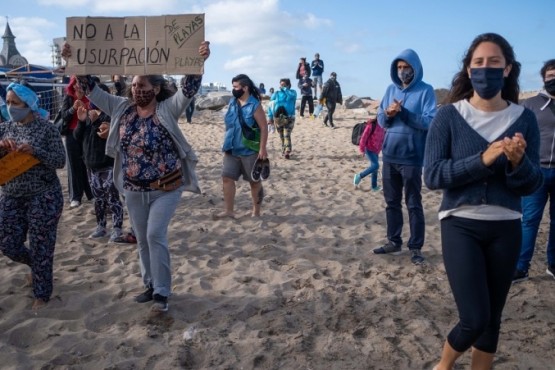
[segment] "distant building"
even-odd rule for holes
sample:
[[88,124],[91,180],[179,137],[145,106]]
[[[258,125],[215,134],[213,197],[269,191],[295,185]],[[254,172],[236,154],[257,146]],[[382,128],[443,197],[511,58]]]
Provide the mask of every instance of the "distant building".
[[15,41],[15,37],[12,32],[8,22],[6,20],[6,26],[4,34],[2,37],[3,41],[3,45],[2,50],[0,53],[0,67],[12,69],[20,67],[28,64],[27,59],[22,56],[18,51],[16,47]]
[[208,93],[208,92],[212,92],[227,91],[227,89],[225,85],[221,83],[205,83],[207,84],[202,84],[199,93],[200,95],[204,95]]

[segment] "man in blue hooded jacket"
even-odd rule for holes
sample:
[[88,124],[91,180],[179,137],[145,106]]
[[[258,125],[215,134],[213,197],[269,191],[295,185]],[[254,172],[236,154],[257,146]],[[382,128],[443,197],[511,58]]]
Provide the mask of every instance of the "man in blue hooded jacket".
[[436,101],[433,87],[423,81],[423,69],[418,54],[410,48],[401,52],[391,63],[390,75],[393,82],[387,89],[378,110],[378,124],[386,130],[382,152],[383,160],[382,173],[383,191],[386,204],[387,241],[384,245],[373,250],[377,254],[397,254],[401,251],[403,242],[401,236],[403,225],[402,200],[404,194],[409,217],[410,235],[408,242],[412,263],[418,265],[424,262],[421,250],[424,243],[425,231],[425,221],[422,204],[421,190],[422,184],[422,168],[427,131],[436,112]]

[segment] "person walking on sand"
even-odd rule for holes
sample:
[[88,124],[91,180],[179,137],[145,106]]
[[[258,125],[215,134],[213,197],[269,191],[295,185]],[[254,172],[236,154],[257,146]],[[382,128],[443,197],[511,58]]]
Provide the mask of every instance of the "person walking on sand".
[[62,212],[64,202],[61,185],[56,170],[64,167],[66,162],[65,150],[59,131],[46,119],[48,112],[39,108],[37,95],[33,89],[24,84],[12,83],[7,88],[6,104],[10,119],[0,125],[0,158],[20,153],[33,156],[39,163],[4,183],[0,187],[0,250],[3,255],[16,262],[29,265],[31,273],[28,277],[32,286],[34,299],[32,309],[40,309],[49,302],[53,289],[53,264],[58,225]]
[[372,251],[376,254],[396,254],[401,252],[403,242],[401,237],[403,225],[402,199],[404,194],[409,217],[410,235],[407,246],[410,252],[411,263],[418,265],[425,261],[421,251],[425,237],[425,221],[422,203],[421,189],[422,185],[422,168],[427,131],[436,111],[436,99],[433,87],[423,81],[423,68],[418,54],[412,48],[401,52],[392,62],[390,68],[390,75],[393,83],[388,87],[378,109],[378,124],[386,130],[382,152],[383,161],[382,180],[384,197],[386,204],[387,242]]
[[[222,181],[223,183],[224,209],[223,213],[216,213],[211,216],[215,220],[225,218],[235,218],[234,205],[236,190],[236,182],[240,177],[249,182],[252,200],[251,217],[260,217],[261,207],[264,196],[263,186],[259,179],[253,179],[252,171],[258,160],[267,160],[267,139],[268,133],[266,117],[260,101],[259,92],[251,79],[246,74],[239,74],[232,79],[232,91],[233,97],[230,101],[227,112],[224,118],[225,126],[224,142],[222,147],[223,155]],[[258,152],[245,146],[243,140],[242,127],[243,123],[252,128],[256,126],[260,129],[260,144]]]
[[332,72],[329,78],[324,85],[321,95],[319,99],[319,103],[326,106],[327,110],[327,114],[323,120],[323,125],[327,127],[329,120],[329,125],[332,129],[336,128],[333,121],[333,115],[335,111],[337,103],[342,104],[343,101],[341,88],[339,83],[337,80],[337,74],[334,72]]
[[369,118],[365,127],[359,143],[359,150],[362,155],[366,156],[370,163],[369,167],[363,171],[354,175],[353,184],[357,189],[362,179],[371,174],[371,190],[375,192],[381,190],[380,185],[379,187],[377,181],[379,166],[379,154],[381,150],[385,133],[382,127],[377,122],[377,118]]
[[458,322],[449,332],[435,370],[452,370],[457,359],[471,348],[471,369],[491,369],[499,340],[502,315],[519,254],[522,233],[521,224],[521,197],[531,194],[542,186],[542,173],[539,160],[540,134],[534,113],[518,104],[520,64],[516,59],[511,45],[499,34],[487,33],[476,37],[464,55],[461,70],[454,76],[448,99],[448,104],[441,107],[431,124],[426,143],[424,163],[424,180],[429,189],[444,191],[439,209],[443,262],[458,311]]
[[273,94],[268,109],[268,114],[269,124],[276,127],[280,138],[282,150],[282,156],[286,159],[290,159],[292,148],[292,144],[291,135],[295,125],[295,109],[297,97],[297,94],[295,90],[291,88],[291,83],[289,78],[282,78],[280,81],[280,89]]
[[[182,78],[181,87],[176,93],[169,87],[168,82],[162,75],[135,75],[125,97],[111,95],[97,86],[92,76],[79,76],[79,85],[87,93],[90,102],[112,118],[106,145],[106,154],[114,158],[113,178],[118,190],[124,197],[133,229],[136,234],[140,266],[144,292],[134,297],[137,303],[153,302],[151,312],[158,313],[169,311],[168,299],[172,291],[171,259],[167,234],[169,225],[184,191],[200,193],[196,172],[197,156],[180,129],[178,120],[201,86],[203,75],[187,75]],[[198,50],[200,57],[206,60],[210,54],[209,41],[203,41]],[[65,44],[61,55],[66,59],[71,56],[71,45]]]

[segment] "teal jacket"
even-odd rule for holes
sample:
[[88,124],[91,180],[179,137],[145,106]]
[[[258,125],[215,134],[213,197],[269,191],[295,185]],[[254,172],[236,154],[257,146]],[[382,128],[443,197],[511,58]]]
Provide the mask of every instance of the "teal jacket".
[[272,95],[270,103],[268,109],[268,118],[273,121],[275,111],[279,106],[283,105],[287,112],[290,117],[294,117],[297,97],[297,93],[295,90],[288,88],[284,88],[277,91]]

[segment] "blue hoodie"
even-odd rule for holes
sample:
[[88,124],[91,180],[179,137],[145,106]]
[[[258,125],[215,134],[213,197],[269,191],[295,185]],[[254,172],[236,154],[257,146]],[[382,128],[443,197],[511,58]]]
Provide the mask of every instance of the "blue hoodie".
[[[435,94],[432,86],[422,81],[423,73],[421,62],[416,52],[410,48],[401,52],[391,63],[390,74],[393,83],[387,88],[378,110],[378,124],[386,130],[382,153],[384,162],[405,165],[422,166],[427,132],[431,122],[436,113],[436,103]],[[397,63],[400,59],[406,62],[414,69],[414,78],[405,89],[397,74]],[[402,110],[392,118],[386,117],[385,110],[395,100],[402,101]]]

